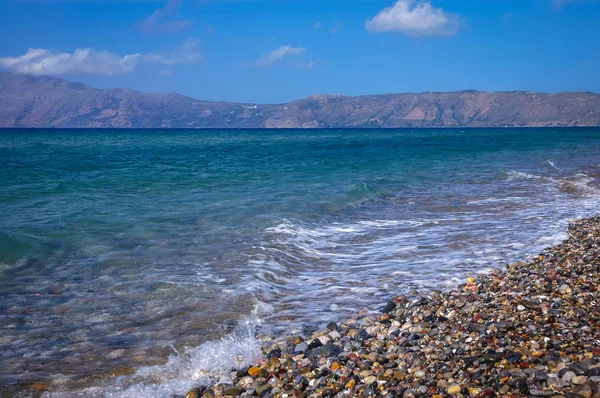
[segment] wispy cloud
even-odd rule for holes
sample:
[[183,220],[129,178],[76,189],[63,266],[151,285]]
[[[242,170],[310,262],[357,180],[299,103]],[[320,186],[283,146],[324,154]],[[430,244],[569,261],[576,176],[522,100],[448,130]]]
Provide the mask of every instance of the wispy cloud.
[[557,11],[561,10],[565,5],[573,3],[595,2],[599,2],[600,0],[552,0],[552,8]]
[[337,34],[340,29],[342,25],[342,22],[338,21],[337,21],[334,26],[330,28],[329,33],[332,34]]
[[165,65],[188,64],[195,64],[200,62],[202,58],[199,49],[199,39],[187,39],[182,45],[177,47],[172,51],[165,55],[160,54],[150,53],[143,55],[142,59],[144,62]]
[[292,56],[300,54],[306,51],[306,49],[299,47],[292,47],[289,45],[284,45],[274,50],[273,50],[255,62],[255,65],[259,67],[270,67],[276,62],[284,57],[288,56]]
[[373,18],[367,21],[365,25],[367,30],[371,32],[387,32],[398,31],[406,34],[410,36],[448,36],[456,34],[460,29],[462,25],[461,19],[458,15],[448,13],[441,9],[433,7],[429,1],[417,0],[398,0],[393,6],[383,9]]
[[138,65],[143,63],[164,65],[191,64],[200,62],[201,55],[198,49],[198,40],[190,39],[166,55],[151,53],[144,54],[136,53],[121,55],[104,50],[98,51],[91,48],[77,49],[72,53],[56,52],[45,49],[38,49],[30,48],[25,54],[15,57],[0,57],[0,67],[20,73],[36,75],[101,75],[108,76],[133,72]]
[[317,64],[313,61],[311,61],[305,62],[298,61],[294,63],[297,69],[308,70],[313,69],[313,67]]
[[141,32],[149,32],[153,31],[158,32],[179,32],[189,28],[193,25],[193,22],[187,19],[178,19],[179,12],[182,0],[169,0],[165,6],[156,10],[149,16],[142,21],[137,23],[136,26]]
[[[323,28],[323,29],[328,31],[331,35],[338,33],[338,32],[342,26],[343,23],[340,21],[336,21],[333,25],[331,22],[325,21],[327,22],[317,21],[314,26],[314,28],[318,30],[319,29]],[[328,29],[328,25],[330,26]]]
[[162,76],[172,76],[173,74],[173,72],[169,70],[159,70],[158,73]]

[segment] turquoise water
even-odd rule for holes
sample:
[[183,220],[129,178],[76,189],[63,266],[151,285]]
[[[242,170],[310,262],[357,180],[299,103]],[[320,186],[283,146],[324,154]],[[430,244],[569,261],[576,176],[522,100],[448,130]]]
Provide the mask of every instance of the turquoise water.
[[[305,333],[366,308],[373,310],[397,293],[447,288],[463,281],[467,275],[486,271],[531,255],[563,238],[567,220],[597,213],[600,206],[597,179],[600,174],[600,128],[544,129],[306,130],[0,130],[0,392],[14,393],[34,382],[44,381],[52,391],[69,391],[93,385],[98,396],[119,394],[137,382],[157,397],[184,390],[192,378],[205,377],[193,355],[212,353],[220,358],[255,355],[253,327],[260,333]],[[138,374],[96,384],[92,375],[106,375],[125,365]],[[223,336],[238,333],[241,325],[250,325],[241,341],[216,344]],[[169,375],[158,385],[153,378],[156,372]],[[178,353],[193,346],[186,359]]]

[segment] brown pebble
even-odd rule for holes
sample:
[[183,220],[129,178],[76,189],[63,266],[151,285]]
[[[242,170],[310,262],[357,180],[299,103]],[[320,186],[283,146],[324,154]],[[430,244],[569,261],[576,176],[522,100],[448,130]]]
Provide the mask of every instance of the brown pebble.
[[446,390],[447,393],[451,395],[457,394],[461,392],[461,386],[456,384],[452,385],[450,385]]
[[255,366],[253,367],[252,367],[248,370],[248,374],[253,377],[257,377],[260,372],[261,369]]
[[587,379],[585,376],[576,376],[572,378],[571,381],[573,384],[580,385],[586,383]]
[[190,391],[186,394],[186,398],[199,398],[197,393],[196,390],[192,390]]
[[351,389],[355,387],[356,383],[355,379],[353,378],[352,377],[344,386],[344,388],[349,389]]

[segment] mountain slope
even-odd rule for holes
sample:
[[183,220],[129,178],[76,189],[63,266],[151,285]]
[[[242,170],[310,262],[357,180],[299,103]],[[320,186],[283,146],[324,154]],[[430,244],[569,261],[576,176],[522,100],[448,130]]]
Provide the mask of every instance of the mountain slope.
[[316,95],[286,104],[264,105],[201,101],[173,93],[165,94],[152,94],[126,89],[113,89],[101,90],[82,84],[51,77],[37,77],[0,72],[0,127],[89,127],[140,128],[271,127],[455,127],[514,126],[600,126],[600,95],[584,92],[551,94],[516,91],[490,93],[473,91],[438,93],[369,95],[356,97],[333,95]]

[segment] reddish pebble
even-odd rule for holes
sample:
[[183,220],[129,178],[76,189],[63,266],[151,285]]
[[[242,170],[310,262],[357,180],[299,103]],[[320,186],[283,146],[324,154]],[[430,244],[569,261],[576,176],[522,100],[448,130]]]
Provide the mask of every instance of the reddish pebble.
[[483,398],[492,397],[496,395],[495,391],[491,388],[487,388],[483,390],[476,396],[479,398]]

